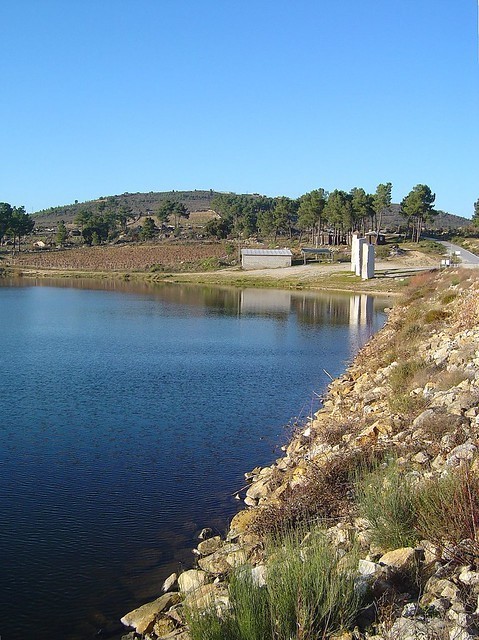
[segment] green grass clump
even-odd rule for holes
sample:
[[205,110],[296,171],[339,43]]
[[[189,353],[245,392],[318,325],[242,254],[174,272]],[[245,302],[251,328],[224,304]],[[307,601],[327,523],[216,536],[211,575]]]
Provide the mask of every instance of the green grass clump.
[[296,532],[288,534],[282,539],[281,544],[272,554],[272,561],[268,567],[267,586],[270,598],[272,618],[274,622],[274,637],[279,640],[327,638],[334,633],[351,627],[361,607],[361,598],[355,586],[355,569],[357,568],[358,556],[354,549],[342,557],[321,532],[315,531],[304,543],[298,544],[300,535]]
[[444,294],[441,299],[441,303],[445,305],[446,305],[457,299],[457,293],[451,292]]
[[358,479],[357,490],[357,502],[360,515],[368,520],[371,528],[371,539],[377,546],[385,551],[407,546],[415,546],[420,539],[430,540],[439,549],[447,552],[449,559],[453,559],[457,562],[479,565],[479,477],[467,468],[452,469],[444,476],[432,478],[414,485],[401,471],[396,462],[390,462],[387,466],[380,467]]
[[357,491],[358,506],[361,516],[367,519],[371,526],[372,532],[372,540],[380,549],[389,550],[414,545],[419,538],[415,529],[416,517],[414,506],[414,491],[410,482],[406,480],[395,462],[390,462],[384,467],[380,467],[363,478],[359,481]]
[[255,583],[252,576],[251,567],[247,566],[238,569],[232,576],[230,582],[230,596],[233,609],[234,629],[235,637],[239,640],[263,640],[267,638],[272,638],[272,623],[270,609],[270,597],[267,589]]
[[250,566],[239,567],[231,576],[229,591],[231,608],[220,616],[212,609],[203,612],[190,610],[186,613],[192,640],[315,640],[319,638],[329,638],[332,634],[351,627],[358,615],[362,603],[360,594],[355,585],[355,571],[357,567],[358,555],[355,549],[343,556],[328,542],[324,534],[318,530],[307,533],[302,529],[288,532],[269,544],[265,586],[260,586],[254,581]]
[[400,363],[391,373],[389,380],[390,385],[393,391],[403,392],[409,389],[411,383],[417,374],[426,368],[426,364],[421,360],[411,359]]

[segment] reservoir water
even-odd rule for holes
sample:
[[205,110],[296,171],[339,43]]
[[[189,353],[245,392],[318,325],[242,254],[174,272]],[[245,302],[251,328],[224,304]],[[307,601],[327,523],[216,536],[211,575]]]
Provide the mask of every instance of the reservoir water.
[[364,295],[346,296],[300,292],[163,285],[154,287],[107,283],[9,281],[0,279],[1,375],[0,464],[0,633],[2,640],[76,640],[97,637],[117,637],[119,616],[159,595],[162,582],[172,571],[193,566],[192,548],[201,527],[214,526],[220,533],[240,506],[233,496],[244,483],[244,471],[270,463],[280,455],[279,446],[288,440],[288,425],[302,421],[316,409],[330,377],[340,374],[361,345],[383,324],[385,302]]

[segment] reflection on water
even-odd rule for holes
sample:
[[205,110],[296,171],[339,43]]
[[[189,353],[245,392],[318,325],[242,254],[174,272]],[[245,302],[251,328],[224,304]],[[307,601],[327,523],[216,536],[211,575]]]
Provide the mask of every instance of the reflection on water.
[[215,526],[220,534],[239,506],[232,496],[244,482],[244,471],[273,461],[287,436],[283,428],[292,418],[309,416],[328,381],[325,370],[337,377],[357,349],[383,323],[385,303],[369,297],[292,291],[256,290],[165,284],[131,284],[118,281],[0,280],[0,307],[2,384],[0,396],[5,415],[0,424],[0,636],[13,640],[25,638],[83,640],[116,622],[125,612],[159,595],[160,584],[170,572],[192,564],[196,534],[204,526]]
[[332,324],[357,326],[373,328],[373,320],[374,314],[383,310],[388,301],[388,297],[363,294],[356,294],[251,288],[244,289],[229,287],[168,283],[134,283],[117,280],[97,280],[82,278],[64,280],[44,278],[35,279],[13,278],[0,279],[0,286],[11,286],[72,288],[96,290],[135,294],[143,293],[153,297],[160,301],[196,307],[199,314],[201,308],[223,315],[237,315],[245,314],[262,315],[270,317],[285,318],[294,313],[300,322],[316,324],[325,321]]

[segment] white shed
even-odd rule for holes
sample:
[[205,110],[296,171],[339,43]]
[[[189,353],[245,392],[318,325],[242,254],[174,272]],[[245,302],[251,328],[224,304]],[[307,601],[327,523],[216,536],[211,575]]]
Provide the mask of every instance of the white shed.
[[258,269],[273,268],[290,267],[292,263],[292,254],[291,249],[276,249],[272,250],[268,249],[241,249],[241,264],[243,269]]

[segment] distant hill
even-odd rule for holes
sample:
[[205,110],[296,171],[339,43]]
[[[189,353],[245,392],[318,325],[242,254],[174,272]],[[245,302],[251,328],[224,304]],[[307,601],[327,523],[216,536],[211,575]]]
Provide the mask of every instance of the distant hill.
[[[213,190],[196,190],[192,191],[171,191],[167,192],[125,193],[118,195],[103,197],[94,200],[55,207],[33,213],[37,226],[44,227],[55,226],[62,220],[66,223],[72,223],[77,214],[82,210],[99,211],[104,204],[117,208],[125,207],[136,217],[154,214],[164,200],[168,199],[182,202],[190,212],[208,211],[211,207],[211,200],[220,193]],[[459,216],[440,211],[433,223],[427,226],[432,230],[453,229],[470,226],[470,220]],[[405,220],[400,214],[400,204],[392,204],[389,212],[383,215],[382,227],[393,230],[404,224]],[[251,198],[257,197],[258,194],[251,194]]]
[[[426,226],[432,230],[442,230],[457,229],[463,227],[467,227],[471,224],[471,220],[442,211],[439,211],[438,215],[434,217],[433,221]],[[391,230],[405,224],[405,218],[400,213],[400,204],[392,204],[388,213],[383,214],[382,227]]]
[[132,215],[139,216],[152,215],[166,199],[182,202],[190,212],[209,210],[211,201],[219,193],[212,190],[196,190],[194,191],[179,191],[136,193],[125,193],[118,195],[103,197],[93,200],[55,207],[39,211],[32,214],[38,226],[55,226],[62,220],[66,223],[72,223],[75,218],[82,210],[99,211],[103,204],[117,208],[125,207],[131,211]]

